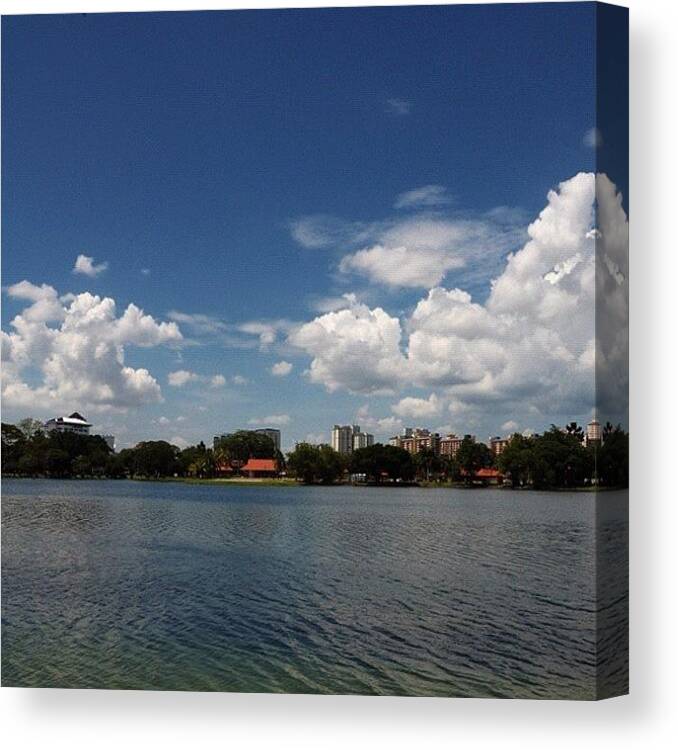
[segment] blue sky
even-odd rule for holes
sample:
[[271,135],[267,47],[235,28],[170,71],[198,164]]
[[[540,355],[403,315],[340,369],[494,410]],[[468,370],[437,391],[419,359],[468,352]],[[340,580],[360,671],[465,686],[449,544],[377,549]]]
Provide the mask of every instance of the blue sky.
[[[121,446],[152,435],[189,443],[257,421],[281,423],[286,447],[303,438],[327,439],[329,426],[359,419],[383,437],[406,422],[487,434],[501,433],[503,423],[536,430],[565,413],[585,419],[591,407],[582,389],[536,411],[529,393],[496,380],[507,357],[493,354],[448,377],[422,373],[417,363],[408,377],[388,373],[373,382],[340,371],[345,363],[369,365],[382,354],[339,333],[344,348],[325,352],[313,326],[332,339],[335,323],[352,332],[351,314],[383,343],[377,308],[401,325],[400,351],[407,355],[415,308],[435,288],[468,292],[465,311],[501,305],[488,299],[491,280],[504,273],[507,254],[525,246],[528,226],[548,204],[547,192],[578,173],[595,171],[596,153],[594,88],[593,3],[567,4],[282,11],[20,16],[3,18],[3,331],[16,337],[7,379],[22,385],[5,392],[5,419],[47,415],[78,405],[100,428],[117,433]],[[72,295],[86,294],[115,299],[115,314],[107,309],[100,325],[119,319],[131,303],[152,317],[147,336],[76,326],[84,337],[102,337],[110,351],[99,356],[85,394],[77,394],[77,357],[40,330],[18,332],[11,320],[37,304],[63,308],[51,315],[28,314],[36,324],[66,334],[73,328]],[[106,383],[106,370],[123,366],[138,373],[123,372],[114,383]],[[473,380],[486,383],[486,395],[469,387]],[[402,368],[387,352],[384,367]],[[43,291],[14,286],[25,280]],[[470,356],[462,341],[459,361]],[[492,370],[492,386],[481,369]]]

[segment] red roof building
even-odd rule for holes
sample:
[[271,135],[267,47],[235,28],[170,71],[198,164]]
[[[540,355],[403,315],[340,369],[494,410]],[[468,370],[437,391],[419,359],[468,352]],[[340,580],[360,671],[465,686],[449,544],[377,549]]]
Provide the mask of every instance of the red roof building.
[[275,477],[279,474],[277,462],[273,459],[268,459],[250,458],[247,463],[243,466],[241,470],[243,474],[251,478]]
[[[504,476],[500,471],[494,468],[480,468],[474,475],[472,481],[485,484],[498,485],[502,485],[504,481]],[[461,475],[465,477],[467,476],[467,472],[461,469]]]

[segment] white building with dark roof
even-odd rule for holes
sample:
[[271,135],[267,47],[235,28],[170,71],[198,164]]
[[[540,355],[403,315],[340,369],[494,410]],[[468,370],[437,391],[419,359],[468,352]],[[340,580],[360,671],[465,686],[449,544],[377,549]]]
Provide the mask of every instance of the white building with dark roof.
[[91,424],[83,416],[76,412],[66,416],[61,416],[53,418],[47,421],[44,426],[46,432],[50,432],[54,431],[61,432],[70,432],[83,435],[90,435]]

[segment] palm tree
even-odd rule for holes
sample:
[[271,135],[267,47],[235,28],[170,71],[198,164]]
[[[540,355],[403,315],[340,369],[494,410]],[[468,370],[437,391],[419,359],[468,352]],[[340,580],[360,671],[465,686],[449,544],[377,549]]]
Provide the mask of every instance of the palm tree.
[[580,442],[583,441],[584,433],[583,428],[578,425],[576,421],[573,421],[566,425],[565,429],[568,435],[571,435],[577,438]]

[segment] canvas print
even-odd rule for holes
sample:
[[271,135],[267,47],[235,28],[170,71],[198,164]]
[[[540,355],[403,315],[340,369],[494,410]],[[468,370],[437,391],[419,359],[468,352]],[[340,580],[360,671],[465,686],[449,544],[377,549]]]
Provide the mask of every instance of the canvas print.
[[7,687],[124,689],[593,700],[621,695],[628,690],[628,15],[619,6],[571,3],[5,16],[2,20],[2,684]]

